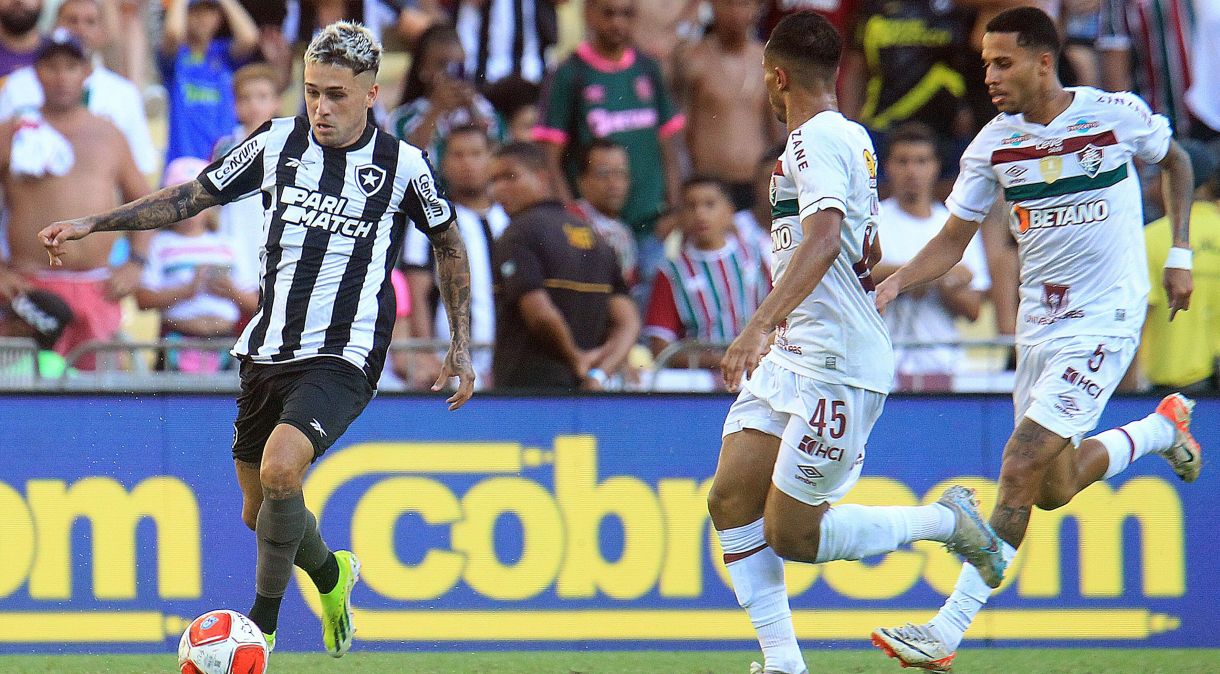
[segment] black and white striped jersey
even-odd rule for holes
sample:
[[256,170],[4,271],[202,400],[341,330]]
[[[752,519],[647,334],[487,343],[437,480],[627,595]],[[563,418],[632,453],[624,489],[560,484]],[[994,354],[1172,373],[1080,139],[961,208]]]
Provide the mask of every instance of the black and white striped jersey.
[[264,208],[259,307],[232,350],[233,355],[259,363],[278,363],[323,356],[340,357],[362,369],[374,387],[382,370],[395,316],[395,295],[389,276],[401,252],[408,218],[424,233],[444,231],[453,221],[453,207],[440,196],[429,165],[421,151],[370,125],[356,143],[343,149],[318,145],[305,117],[272,119],[198,176],[204,188],[225,203],[261,192]]

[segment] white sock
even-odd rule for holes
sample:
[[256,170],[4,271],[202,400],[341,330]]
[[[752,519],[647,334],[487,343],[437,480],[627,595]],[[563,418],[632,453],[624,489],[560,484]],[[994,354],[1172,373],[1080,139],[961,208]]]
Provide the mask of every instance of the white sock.
[[1129,423],[1116,429],[1107,430],[1093,437],[1105,447],[1109,455],[1109,465],[1102,479],[1108,479],[1122,472],[1135,460],[1147,454],[1168,449],[1176,439],[1175,427],[1169,420],[1157,413],[1153,413],[1140,420]]
[[[964,563],[955,588],[938,613],[929,623],[944,641],[950,650],[956,650],[974,618],[990,597],[992,590],[983,580],[975,567]],[[1001,540],[1001,553],[1006,562],[1011,562],[1017,550],[1007,543]]]
[[856,560],[875,555],[891,552],[906,544],[919,540],[946,541],[952,534],[956,518],[949,508],[937,503],[918,507],[882,506],[866,506],[851,504],[838,505],[828,510],[821,520],[817,563],[839,560]]
[[724,552],[724,557],[739,604],[745,609],[757,634],[764,657],[765,670],[797,673],[807,671],[794,631],[784,578],[783,560],[766,544],[764,533],[764,521],[760,519],[753,523],[740,527],[717,532]]

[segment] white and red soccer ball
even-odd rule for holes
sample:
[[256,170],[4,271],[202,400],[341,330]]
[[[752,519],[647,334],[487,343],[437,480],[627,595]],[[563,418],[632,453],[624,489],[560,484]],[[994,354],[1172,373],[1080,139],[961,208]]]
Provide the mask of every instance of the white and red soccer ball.
[[250,619],[239,613],[228,610],[214,610],[197,617],[186,630],[179,643],[178,656],[181,674],[264,674],[268,657],[268,649],[265,639],[260,630]]

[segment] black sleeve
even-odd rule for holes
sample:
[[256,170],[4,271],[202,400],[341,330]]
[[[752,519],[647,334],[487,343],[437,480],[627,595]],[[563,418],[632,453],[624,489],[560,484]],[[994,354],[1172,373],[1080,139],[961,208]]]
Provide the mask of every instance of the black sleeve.
[[257,192],[261,189],[264,176],[264,160],[266,147],[271,138],[273,120],[265,123],[234,148],[211,164],[199,175],[198,180],[207,192],[217,197],[222,204],[233,202]]

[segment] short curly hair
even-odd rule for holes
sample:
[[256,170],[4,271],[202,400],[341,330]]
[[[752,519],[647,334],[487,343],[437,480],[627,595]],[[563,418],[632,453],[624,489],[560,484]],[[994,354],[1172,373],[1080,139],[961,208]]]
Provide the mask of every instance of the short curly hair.
[[326,26],[313,38],[305,52],[304,58],[305,64],[314,63],[350,68],[356,75],[371,71],[375,76],[380,66],[382,47],[370,31],[358,22],[340,21]]

